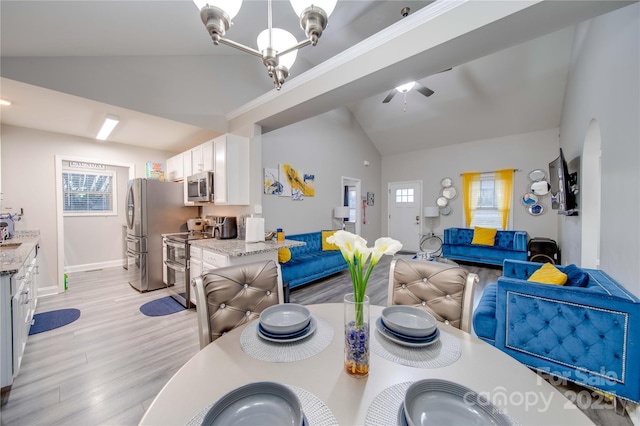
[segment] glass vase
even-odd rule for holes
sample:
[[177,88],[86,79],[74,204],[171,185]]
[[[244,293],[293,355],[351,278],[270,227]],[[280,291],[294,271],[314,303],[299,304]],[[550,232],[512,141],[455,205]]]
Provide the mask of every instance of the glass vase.
[[362,302],[356,302],[354,293],[349,293],[344,296],[344,315],[345,335],[344,358],[344,367],[346,372],[353,377],[366,377],[369,372],[370,340],[370,306],[369,297],[365,295]]

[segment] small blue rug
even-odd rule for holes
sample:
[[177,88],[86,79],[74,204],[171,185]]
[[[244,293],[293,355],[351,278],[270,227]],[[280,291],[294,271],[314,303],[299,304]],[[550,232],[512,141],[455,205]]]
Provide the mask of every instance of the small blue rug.
[[81,312],[77,309],[63,309],[58,310],[34,314],[33,323],[30,328],[29,335],[33,335],[61,327],[76,321],[80,316]]
[[147,316],[161,316],[168,315],[179,312],[185,309],[181,304],[170,296],[169,296],[151,301],[144,304],[140,307],[140,311]]

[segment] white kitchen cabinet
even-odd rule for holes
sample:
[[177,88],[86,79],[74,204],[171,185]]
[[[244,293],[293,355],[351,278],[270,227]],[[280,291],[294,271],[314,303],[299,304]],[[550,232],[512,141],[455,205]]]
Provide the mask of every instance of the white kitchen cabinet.
[[183,160],[184,179],[193,174],[192,171],[192,153],[191,151],[187,151],[183,153],[182,152]]
[[214,171],[215,166],[214,161],[214,155],[213,140],[211,140],[193,148],[190,152],[191,154],[191,174],[194,174],[206,171]]
[[[190,258],[190,276],[191,280],[202,275],[203,267],[202,260],[195,258]],[[192,286],[190,289],[190,298],[192,305],[197,305],[196,300],[196,292]]]
[[12,384],[14,377],[18,374],[37,303],[37,291],[38,263],[37,254],[38,246],[37,243],[29,253],[20,268],[16,271],[3,273],[0,279],[1,326],[0,331],[1,346],[0,367],[0,381],[3,388]]
[[178,154],[178,155],[171,157],[166,160],[167,178],[170,181],[181,181],[185,176],[183,157],[183,154]]
[[248,205],[250,197],[249,188],[249,139],[231,134],[226,134],[215,139],[214,140],[215,173],[214,178],[214,204],[225,205]]

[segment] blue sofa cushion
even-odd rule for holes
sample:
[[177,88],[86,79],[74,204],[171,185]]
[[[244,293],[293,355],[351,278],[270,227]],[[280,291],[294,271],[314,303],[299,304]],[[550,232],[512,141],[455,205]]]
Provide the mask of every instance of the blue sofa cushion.
[[579,287],[586,287],[589,282],[589,275],[583,271],[574,264],[570,264],[563,268],[563,272],[567,275],[567,281],[564,286]]
[[473,328],[476,335],[480,338],[493,344],[496,332],[496,302],[497,282],[486,284],[482,296],[473,314]]

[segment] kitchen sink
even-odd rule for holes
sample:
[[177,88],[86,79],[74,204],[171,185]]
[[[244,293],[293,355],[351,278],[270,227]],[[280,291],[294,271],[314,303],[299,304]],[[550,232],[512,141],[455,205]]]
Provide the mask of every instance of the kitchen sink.
[[16,249],[23,244],[18,242],[16,243],[0,243],[0,249],[5,250],[11,250]]

